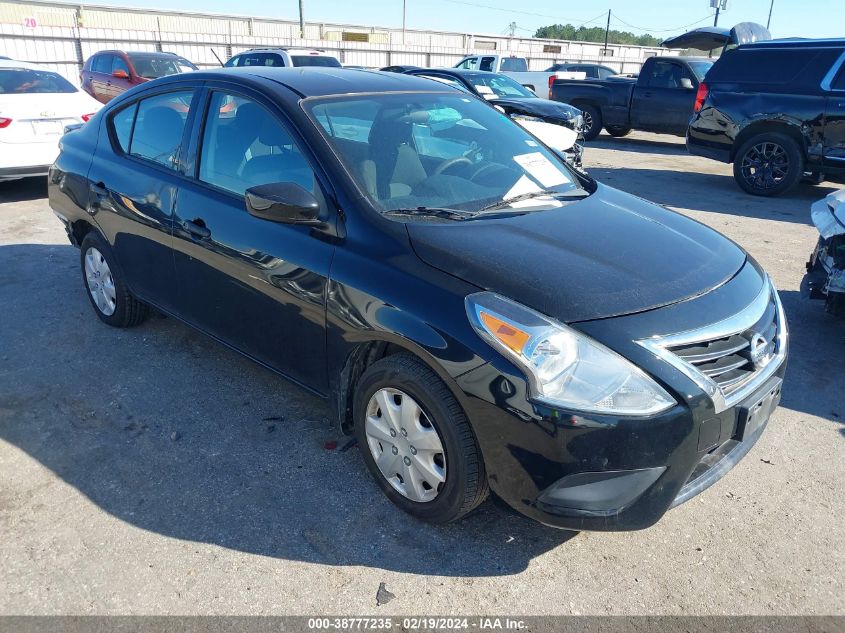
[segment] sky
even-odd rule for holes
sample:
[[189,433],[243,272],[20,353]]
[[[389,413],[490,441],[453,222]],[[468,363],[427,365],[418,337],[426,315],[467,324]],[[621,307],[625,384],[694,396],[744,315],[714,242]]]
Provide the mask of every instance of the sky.
[[[611,9],[611,28],[666,37],[700,26],[712,25],[714,12],[709,6],[709,0],[607,0],[572,2],[557,0],[535,0],[528,2],[513,0],[405,0],[407,28],[429,29],[492,34],[505,32],[512,21],[517,25],[516,35],[531,36],[538,27],[556,23],[585,24],[589,26],[606,26],[607,11]],[[770,29],[774,37],[845,37],[845,0],[774,0]],[[403,0],[364,0],[349,2],[337,0],[303,0],[306,21],[394,27],[401,26]],[[248,15],[292,19],[298,19],[298,0],[240,0],[234,4],[229,0],[94,0],[89,4],[98,4]],[[739,22],[754,21],[765,25],[772,0],[728,0],[728,9],[720,14],[719,25],[729,27]]]

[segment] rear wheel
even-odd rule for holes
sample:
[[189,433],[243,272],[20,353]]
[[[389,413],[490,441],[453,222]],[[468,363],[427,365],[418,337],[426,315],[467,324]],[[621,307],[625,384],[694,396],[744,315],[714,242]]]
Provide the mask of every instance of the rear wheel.
[[588,141],[596,138],[599,134],[603,126],[601,110],[595,106],[588,104],[575,106],[582,110],[583,120],[583,129],[582,131],[584,139]]
[[754,195],[770,196],[783,194],[795,186],[803,175],[803,156],[797,142],[786,134],[774,132],[758,134],[746,141],[738,150],[734,160],[733,169],[735,180],[746,191]]
[[471,427],[460,406],[446,386],[434,372],[411,355],[397,354],[374,363],[362,376],[356,389],[354,409],[356,437],[366,464],[380,487],[392,502],[416,518],[435,523],[446,523],[463,517],[484,501],[488,494],[484,464]]
[[605,131],[610,135],[618,138],[627,136],[631,131],[631,127],[615,126],[605,126]]
[[82,276],[91,303],[98,317],[104,322],[115,327],[129,327],[137,325],[145,320],[149,312],[148,306],[135,298],[129,291],[119,271],[109,246],[104,239],[92,230],[84,238],[80,246]]

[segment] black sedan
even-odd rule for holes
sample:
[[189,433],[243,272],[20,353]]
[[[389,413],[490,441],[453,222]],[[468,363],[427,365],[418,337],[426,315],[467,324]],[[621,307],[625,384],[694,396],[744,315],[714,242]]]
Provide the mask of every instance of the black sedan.
[[139,86],[114,99],[84,126],[65,135],[48,179],[50,204],[80,252],[81,280],[98,319],[114,327],[138,326],[153,308],[178,318],[330,401],[342,429],[357,436],[361,455],[384,493],[403,510],[426,521],[445,522],[460,518],[484,501],[491,489],[514,508],[545,523],[572,529],[617,530],[644,528],[724,475],[758,440],[779,398],[787,351],[787,329],[778,295],[765,272],[737,245],[696,221],[600,184],[574,170],[529,132],[481,101],[418,77],[344,69],[294,69],[254,67],[177,75]]
[[571,147],[565,150],[566,157],[575,167],[581,167],[583,153],[582,140],[583,117],[579,109],[571,105],[537,97],[533,92],[506,75],[492,72],[457,69],[411,69],[402,71],[406,74],[429,78],[471,93],[486,100],[492,105],[501,109],[513,119],[534,119],[566,127],[575,132]]

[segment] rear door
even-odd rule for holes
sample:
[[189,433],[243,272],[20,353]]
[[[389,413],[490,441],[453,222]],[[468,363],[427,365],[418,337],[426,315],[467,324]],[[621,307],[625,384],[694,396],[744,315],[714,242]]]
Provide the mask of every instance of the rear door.
[[194,113],[197,90],[194,86],[182,84],[178,89],[170,85],[167,91],[148,92],[105,118],[89,175],[91,210],[97,223],[113,248],[117,260],[132,291],[140,297],[167,310],[174,310],[174,272],[171,240],[174,208],[177,192],[184,179],[182,175],[182,157],[188,124]]
[[251,216],[245,209],[244,191],[254,186],[290,181],[312,192],[332,218],[326,191],[301,140],[273,104],[254,91],[220,87],[207,92],[205,115],[197,121],[191,153],[193,178],[181,188],[176,207],[174,247],[179,315],[189,322],[265,364],[318,391],[327,390],[325,314],[326,287],[334,246],[321,232],[307,226],[277,223]]
[[634,87],[631,108],[631,122],[633,128],[678,134],[685,134],[693,108],[698,81],[682,63],[672,60],[654,59],[645,77],[641,77]]
[[828,93],[825,100],[824,151],[824,166],[836,169],[845,169],[845,62],[845,53],[843,56],[831,70],[823,81],[822,88]]

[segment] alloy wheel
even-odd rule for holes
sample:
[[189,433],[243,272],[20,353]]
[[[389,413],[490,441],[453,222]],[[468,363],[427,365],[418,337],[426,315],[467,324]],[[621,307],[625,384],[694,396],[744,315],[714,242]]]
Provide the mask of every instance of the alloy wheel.
[[789,158],[785,149],[777,143],[771,142],[762,142],[754,146],[746,152],[742,159],[741,168],[741,174],[748,184],[759,189],[769,189],[777,186],[787,177],[790,167]]
[[99,311],[106,316],[114,314],[116,307],[116,294],[114,280],[107,262],[101,252],[93,247],[88,249],[84,262],[86,283],[90,294]]
[[593,119],[590,113],[585,110],[582,113],[582,118],[583,122],[582,127],[582,134],[588,134],[592,128],[593,124]]
[[420,406],[411,396],[397,389],[382,388],[372,395],[367,406],[365,422],[365,433],[369,449],[380,472],[396,491],[413,502],[429,502],[436,498],[445,483],[446,477],[446,459],[442,441],[436,429]]

